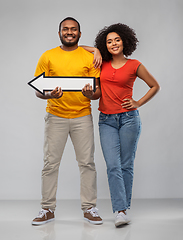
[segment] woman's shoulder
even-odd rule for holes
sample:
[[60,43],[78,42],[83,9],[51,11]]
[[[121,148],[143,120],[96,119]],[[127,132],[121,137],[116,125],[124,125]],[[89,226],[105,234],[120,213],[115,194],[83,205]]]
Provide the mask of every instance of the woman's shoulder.
[[101,70],[104,71],[105,70],[106,71],[110,71],[111,67],[111,61],[103,61],[101,66]]
[[130,69],[136,74],[138,68],[141,64],[141,62],[139,60],[135,59],[128,59],[128,65],[127,65],[129,69]]
[[135,69],[140,66],[141,62],[139,60],[135,59],[128,59],[128,63],[130,67],[134,67]]
[[111,65],[111,61],[103,61],[102,64],[102,66],[110,66]]
[[139,60],[135,59],[128,59],[128,61],[132,64],[137,64],[141,63]]

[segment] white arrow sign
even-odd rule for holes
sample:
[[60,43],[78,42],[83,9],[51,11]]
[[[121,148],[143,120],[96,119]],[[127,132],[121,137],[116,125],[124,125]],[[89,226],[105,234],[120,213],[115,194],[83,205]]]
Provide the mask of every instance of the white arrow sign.
[[81,91],[84,86],[89,83],[92,87],[93,91],[95,91],[95,77],[70,77],[52,76],[45,76],[45,75],[44,71],[43,73],[36,77],[28,83],[30,86],[44,95],[44,92],[47,91],[51,91],[57,87],[61,87],[62,91]]

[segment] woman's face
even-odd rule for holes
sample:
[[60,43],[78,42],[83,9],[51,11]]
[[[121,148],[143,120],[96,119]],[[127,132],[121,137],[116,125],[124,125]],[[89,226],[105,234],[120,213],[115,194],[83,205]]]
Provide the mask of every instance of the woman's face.
[[112,32],[108,34],[106,38],[106,45],[109,52],[110,53],[113,55],[123,54],[123,43],[121,38],[116,32]]

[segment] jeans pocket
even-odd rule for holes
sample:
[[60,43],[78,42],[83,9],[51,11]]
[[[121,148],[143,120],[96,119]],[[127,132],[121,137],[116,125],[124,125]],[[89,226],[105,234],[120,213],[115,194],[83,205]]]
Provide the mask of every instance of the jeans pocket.
[[132,110],[134,111],[130,111],[126,112],[126,116],[130,118],[133,118],[140,117],[139,112],[138,110]]
[[99,117],[99,123],[102,122],[106,121],[108,117],[108,114],[103,114],[105,113],[100,112]]

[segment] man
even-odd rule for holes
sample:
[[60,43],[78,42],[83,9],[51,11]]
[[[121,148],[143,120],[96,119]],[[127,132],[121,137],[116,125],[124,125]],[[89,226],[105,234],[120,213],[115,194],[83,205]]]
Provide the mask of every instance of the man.
[[74,18],[68,17],[63,20],[59,26],[59,35],[62,45],[53,49],[47,51],[40,57],[35,73],[35,77],[45,71],[45,76],[85,76],[96,77],[96,89],[95,94],[91,89],[91,85],[86,85],[81,92],[62,92],[61,87],[56,87],[52,92],[47,92],[43,95],[36,91],[36,96],[42,99],[47,99],[46,115],[45,120],[44,158],[44,166],[42,172],[42,208],[37,217],[32,222],[33,225],[40,225],[54,220],[54,213],[56,206],[56,196],[59,166],[68,135],[70,135],[75,150],[76,158],[80,171],[80,185],[81,207],[84,213],[84,219],[94,224],[102,224],[102,220],[98,214],[96,206],[97,191],[96,190],[96,173],[94,161],[94,142],[93,125],[91,113],[90,100],[98,99],[100,96],[99,81],[99,69],[94,67],[93,62],[93,55],[77,45],[81,35],[80,24]]

